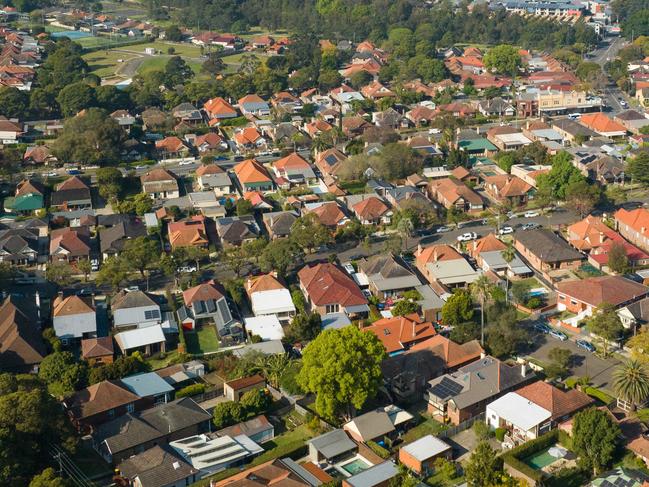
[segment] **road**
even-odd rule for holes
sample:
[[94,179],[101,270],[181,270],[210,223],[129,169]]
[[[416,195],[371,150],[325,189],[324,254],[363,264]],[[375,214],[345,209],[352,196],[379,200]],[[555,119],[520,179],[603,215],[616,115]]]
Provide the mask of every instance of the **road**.
[[[605,44],[593,51],[590,60],[602,66],[602,70],[607,62],[616,58],[620,50],[627,45],[627,41],[621,37],[613,37]],[[607,104],[609,114],[613,116],[620,112],[627,109],[621,105],[619,100],[625,98],[624,93],[614,84],[612,83],[604,89],[602,96]]]

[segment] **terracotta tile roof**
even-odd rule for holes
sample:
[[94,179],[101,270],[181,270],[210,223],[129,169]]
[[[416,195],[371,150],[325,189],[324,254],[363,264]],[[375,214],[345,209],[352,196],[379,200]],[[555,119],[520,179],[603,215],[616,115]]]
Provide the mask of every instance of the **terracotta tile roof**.
[[616,220],[630,227],[643,236],[649,236],[649,210],[643,208],[640,208],[629,211],[620,208],[614,215]]
[[593,277],[581,280],[563,281],[556,285],[557,292],[564,294],[569,297],[595,307],[605,304],[616,306],[648,294],[649,288],[643,285],[620,276],[602,276],[600,277]]
[[25,160],[32,160],[33,162],[41,164],[46,162],[53,156],[48,146],[44,145],[37,145],[39,146],[28,147],[25,152],[23,158]]
[[249,468],[243,471],[231,476],[224,480],[216,482],[213,487],[261,487],[265,486],[286,487],[306,487],[308,484],[284,465],[280,459],[275,459],[254,467]]
[[176,136],[171,136],[155,142],[155,146],[157,150],[171,152],[175,152],[180,151],[187,148],[185,144]]
[[243,198],[251,203],[255,209],[260,208],[272,208],[272,203],[264,197],[262,193],[258,191],[248,191],[243,194]]
[[326,202],[307,212],[315,214],[320,222],[327,227],[334,227],[340,224],[346,217],[340,208],[337,202],[333,201]]
[[352,206],[352,210],[360,220],[373,221],[381,217],[390,211],[389,207],[377,197],[372,196],[359,202]]
[[9,296],[0,307],[0,361],[6,368],[29,366],[40,363],[46,355],[45,347],[41,335],[40,327],[33,314],[26,309],[16,298]]
[[54,255],[59,249],[65,249],[68,253],[68,257],[81,257],[89,255],[91,248],[88,240],[87,227],[81,227],[75,228],[66,227],[61,229],[52,230],[50,234],[50,255]]
[[152,170],[141,176],[141,180],[143,183],[148,182],[174,181],[178,180],[175,174],[168,170],[163,168],[156,168]]
[[248,94],[238,100],[238,104],[240,105],[248,103],[263,103],[265,102],[261,97],[256,94]]
[[196,175],[199,176],[214,174],[219,174],[224,173],[224,170],[215,164],[204,164],[198,167],[196,171]]
[[348,158],[336,148],[332,148],[327,150],[326,150],[319,154],[316,159],[316,165],[324,174],[334,176],[340,168],[342,162]]
[[308,123],[305,127],[306,131],[311,135],[315,135],[321,132],[326,132],[332,129],[334,127],[324,120],[320,119],[315,119]]
[[375,98],[392,97],[396,94],[390,90],[378,81],[372,81],[371,83],[365,86],[361,89],[361,93],[368,98]]
[[253,159],[248,159],[238,164],[234,167],[234,171],[239,181],[243,184],[247,183],[270,182],[272,181],[265,167],[255,160]]
[[563,391],[548,383],[541,381],[537,381],[522,388],[514,392],[552,413],[552,419],[555,420],[572,414],[590,405],[594,402],[589,396],[580,391],[574,389],[566,391]]
[[76,176],[72,176],[58,185],[56,189],[58,191],[70,190],[85,189],[90,189],[89,185],[85,183],[82,179]]
[[418,266],[423,266],[428,263],[443,261],[459,260],[464,258],[459,252],[449,245],[441,244],[419,249],[415,254],[416,258],[416,262]]
[[583,114],[579,121],[583,125],[599,133],[626,132],[626,128],[622,125],[612,120],[607,116],[599,111],[595,113],[587,114]]
[[44,194],[44,190],[40,184],[40,183],[26,179],[17,184],[16,189],[15,196],[20,196],[26,194],[34,193],[42,195]]
[[430,182],[428,186],[432,197],[448,205],[455,204],[460,198],[472,204],[479,205],[483,203],[482,198],[470,188],[463,183],[455,179],[447,178],[442,178]]
[[505,175],[488,176],[484,178],[486,184],[491,185],[497,189],[497,192],[500,197],[516,197],[525,195],[534,188],[529,184],[517,176]]
[[438,334],[426,340],[412,346],[409,351],[410,353],[421,350],[430,350],[433,354],[442,358],[445,362],[447,368],[453,368],[478,359],[484,351],[477,340],[470,341],[463,344],[459,344],[441,335]]
[[83,339],[81,342],[81,354],[84,359],[108,356],[112,356],[114,352],[112,337],[103,337]]
[[567,230],[568,236],[568,241],[574,246],[580,250],[590,250],[601,246],[604,242],[610,238],[608,235],[615,232],[603,223],[602,219],[595,216],[589,215],[580,221],[569,226]]
[[469,246],[470,253],[475,256],[483,252],[502,251],[506,249],[507,245],[496,237],[496,234],[491,233],[486,236],[472,242]]
[[328,263],[323,263],[312,266],[305,266],[297,273],[301,284],[306,291],[311,301],[316,306],[323,306],[327,304],[339,304],[345,307],[367,304],[367,299],[353,280],[345,273],[335,265]]
[[69,408],[77,419],[87,418],[106,411],[137,401],[140,397],[118,384],[118,381],[104,381],[99,383],[95,384],[75,393],[69,402]]
[[424,322],[416,313],[411,315],[389,318],[384,318],[377,321],[371,325],[362,329],[363,332],[369,332],[374,333],[383,344],[388,354],[403,350],[410,347],[408,346],[436,335],[436,331],[431,322]]
[[191,246],[204,246],[209,244],[205,222],[205,218],[202,214],[182,221],[169,223],[168,228],[169,240],[171,244],[172,248]]
[[57,296],[53,303],[52,310],[53,308],[52,315],[54,317],[67,316],[88,313],[94,313],[95,309],[88,300],[78,296],[73,295],[64,298]]
[[243,145],[249,144],[253,144],[262,137],[261,135],[255,127],[247,127],[242,130],[234,134],[235,143]]
[[372,42],[368,41],[363,41],[357,45],[356,50],[358,52],[363,52],[372,51],[376,49],[375,45]]
[[471,175],[471,173],[467,169],[462,166],[457,167],[451,171],[451,175],[457,179],[460,180],[464,179],[466,177]]
[[424,106],[418,105],[408,112],[408,116],[411,120],[415,122],[424,121],[428,121],[432,120],[435,116],[436,112],[432,109]]
[[222,137],[216,133],[212,132],[197,136],[194,143],[197,148],[205,144],[212,148],[218,147],[223,141]]
[[253,277],[249,277],[245,285],[247,294],[250,296],[252,293],[283,289],[286,289],[286,286],[281,283],[275,275],[271,274],[266,274],[259,276]]
[[255,385],[261,384],[265,384],[265,379],[261,375],[257,374],[255,375],[241,378],[225,382],[225,385],[231,387],[234,391],[242,389]]
[[277,160],[272,163],[273,167],[280,171],[284,171],[288,169],[303,169],[311,167],[309,163],[303,158],[301,156],[294,152],[283,158]]
[[224,297],[224,295],[220,287],[216,282],[212,280],[189,289],[185,290],[183,293],[183,300],[186,306],[192,306],[193,303],[199,301],[218,300]]

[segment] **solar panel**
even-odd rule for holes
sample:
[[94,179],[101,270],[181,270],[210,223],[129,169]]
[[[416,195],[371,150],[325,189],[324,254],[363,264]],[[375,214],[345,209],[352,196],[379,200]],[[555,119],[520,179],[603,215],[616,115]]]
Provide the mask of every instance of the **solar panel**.
[[438,383],[431,388],[430,392],[437,397],[443,399],[455,396],[459,394],[462,390],[463,386],[451,380],[445,377]]
[[226,302],[222,299],[217,302],[218,307],[221,314],[225,322],[225,323],[229,323],[232,319],[231,314]]
[[607,480],[603,480],[603,481],[600,485],[600,487],[614,487],[614,484]]

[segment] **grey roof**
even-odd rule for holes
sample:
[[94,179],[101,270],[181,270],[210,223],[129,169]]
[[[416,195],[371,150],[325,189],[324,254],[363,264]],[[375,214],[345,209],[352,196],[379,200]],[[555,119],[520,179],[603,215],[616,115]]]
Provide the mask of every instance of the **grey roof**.
[[130,391],[140,397],[147,397],[156,396],[171,392],[175,389],[154,372],[144,372],[141,373],[122,378],[121,383]]
[[256,417],[229,427],[224,428],[215,432],[219,436],[228,436],[235,437],[243,434],[249,437],[274,428],[272,424],[268,420],[263,414]]
[[51,205],[56,206],[62,205],[67,202],[91,201],[91,194],[90,189],[86,188],[79,188],[77,189],[69,189],[57,191],[53,192],[51,196]]
[[124,247],[128,240],[147,235],[146,227],[140,219],[131,219],[128,221],[122,221],[108,228],[99,231],[100,246],[102,253],[115,252],[120,252]]
[[398,470],[393,461],[386,461],[361,472],[346,479],[344,481],[352,487],[374,487],[378,485],[382,485],[389,480],[393,478],[398,474]]
[[298,219],[297,214],[292,211],[283,211],[279,212],[263,213],[263,221],[269,231],[275,236],[285,236],[289,235],[292,224]]
[[627,121],[638,120],[642,120],[647,121],[646,117],[642,114],[636,110],[632,109],[618,113],[615,117],[619,120]]
[[152,448],[143,452],[133,456],[122,462],[117,467],[122,475],[130,479],[138,478],[139,484],[143,487],[161,487],[174,484],[198,473],[198,471],[185,461],[177,456],[168,449],[156,445]]
[[508,263],[503,257],[501,251],[480,252],[481,259],[488,264],[489,268],[495,271],[508,268],[516,274],[526,274],[532,272],[518,256],[517,254],[512,261]]
[[568,119],[560,119],[553,122],[553,127],[557,128],[573,136],[577,136],[579,135],[587,137],[597,137],[599,134],[588,128],[580,124],[575,121]]
[[633,303],[625,307],[631,315],[637,320],[642,323],[649,323],[649,296]]
[[418,303],[424,311],[429,310],[441,309],[445,302],[441,298],[433,289],[429,284],[421,285],[415,288],[419,293],[423,297]]
[[406,268],[406,264],[398,258],[390,254],[384,255],[379,254],[362,261],[359,266],[362,271],[374,285],[378,290],[383,291],[405,289],[418,286],[422,283],[413,272]]
[[516,232],[515,236],[515,240],[523,245],[533,254],[544,262],[559,262],[583,259],[583,255],[572,247],[563,239],[551,230],[542,228],[538,229]]
[[227,242],[237,243],[247,239],[254,238],[259,235],[259,230],[253,216],[244,216],[242,217],[224,217],[216,220],[216,228],[218,236],[224,241]]
[[242,357],[249,352],[254,351],[258,351],[266,355],[274,355],[286,353],[281,341],[282,340],[271,340],[269,341],[246,345],[243,347],[232,350],[232,354],[238,357]]
[[450,450],[452,447],[441,439],[429,434],[401,447],[401,449],[408,453],[412,457],[420,461],[424,461]]
[[313,446],[316,450],[326,458],[330,459],[342,454],[353,450],[357,448],[357,446],[342,429],[336,429],[312,439],[308,443]]
[[364,442],[365,441],[371,440],[382,436],[395,430],[395,428],[387,413],[383,409],[374,410],[354,418],[348,424],[354,424]]
[[140,290],[128,292],[123,290],[113,297],[111,304],[111,309],[123,309],[143,307],[153,306],[157,306],[156,301],[148,294]]

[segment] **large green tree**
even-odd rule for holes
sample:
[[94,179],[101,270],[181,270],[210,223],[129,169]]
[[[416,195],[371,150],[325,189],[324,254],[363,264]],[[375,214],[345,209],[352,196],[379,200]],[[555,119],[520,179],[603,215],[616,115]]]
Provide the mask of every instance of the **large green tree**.
[[77,389],[85,385],[87,378],[87,367],[85,362],[77,361],[71,353],[66,351],[55,352],[45,357],[39,367],[39,376],[48,386],[51,393],[59,397],[69,395]]
[[613,375],[613,387],[618,397],[631,404],[633,408],[645,402],[649,397],[649,371],[646,364],[638,360],[631,359],[624,362],[615,369]]
[[501,484],[503,473],[503,460],[489,444],[488,442],[482,440],[475,448],[465,467],[466,480],[471,487],[493,487]]
[[607,356],[610,343],[616,341],[620,338],[623,331],[623,326],[613,306],[603,303],[588,321],[590,331],[601,338],[603,352]]
[[85,109],[96,106],[97,103],[94,88],[83,82],[78,82],[66,86],[62,89],[57,97],[57,101],[64,116],[68,117],[73,116],[82,110]]
[[584,467],[592,470],[595,475],[610,465],[615,451],[619,442],[620,430],[611,418],[608,412],[599,409],[591,408],[576,414],[573,419],[572,438],[573,448],[578,457],[579,461]]
[[320,246],[325,244],[331,241],[331,235],[328,229],[319,221],[317,216],[313,213],[309,213],[299,218],[292,224],[289,238],[302,249],[309,252]]
[[503,44],[494,47],[488,50],[484,57],[484,63],[487,68],[494,70],[500,73],[515,76],[518,72],[521,65],[521,56],[516,47],[509,45]]
[[567,190],[571,184],[577,183],[586,180],[581,173],[572,163],[572,156],[564,150],[552,157],[552,168],[549,173],[540,175],[537,179],[539,192],[544,192],[565,202],[567,194]]
[[0,88],[0,114],[8,118],[15,118],[24,119],[27,113],[29,105],[29,97],[25,92],[13,87],[5,87]]
[[649,154],[645,152],[640,152],[639,154],[628,161],[627,168],[627,173],[631,176],[632,180],[641,183],[645,185],[649,184]]
[[303,355],[303,364],[297,380],[301,388],[316,395],[315,407],[317,412],[325,418],[334,419],[341,416],[348,419],[370,399],[375,396],[382,381],[381,362],[386,356],[385,347],[373,333],[365,333],[352,326],[339,329],[325,330],[305,348]]
[[126,260],[132,267],[139,271],[143,278],[145,270],[152,268],[159,260],[160,256],[160,251],[158,242],[148,237],[142,236],[127,241],[122,252],[122,258]]
[[456,326],[464,322],[470,321],[473,317],[474,312],[473,303],[471,296],[466,290],[458,289],[447,300],[444,304],[441,311],[443,323],[450,326]]

